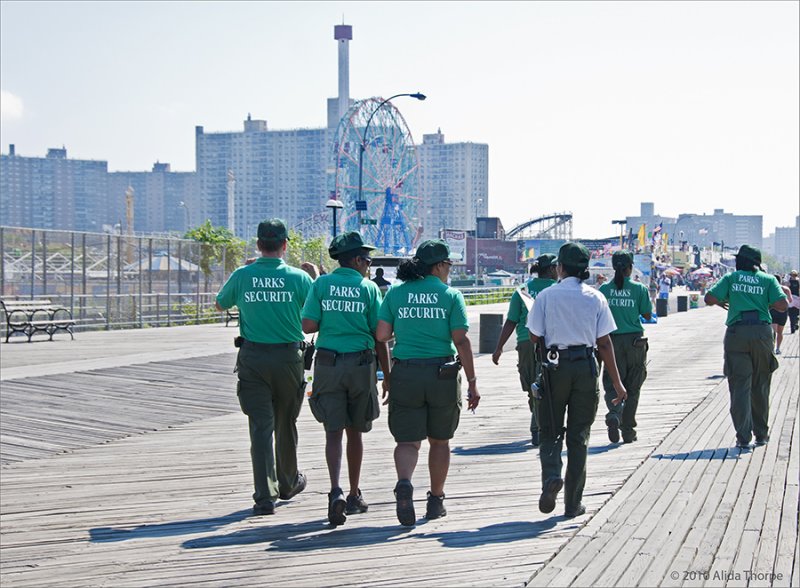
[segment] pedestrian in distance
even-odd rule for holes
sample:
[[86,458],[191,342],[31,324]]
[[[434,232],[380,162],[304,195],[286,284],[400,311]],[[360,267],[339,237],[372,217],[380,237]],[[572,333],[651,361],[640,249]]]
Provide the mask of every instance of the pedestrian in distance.
[[235,339],[239,349],[236,366],[238,398],[242,412],[248,417],[253,475],[255,488],[253,515],[269,515],[273,513],[277,499],[288,500],[306,488],[306,479],[297,467],[297,449],[298,437],[296,423],[304,396],[303,357],[305,342],[301,327],[301,311],[313,282],[303,270],[290,267],[283,261],[288,238],[286,224],[278,218],[260,222],[257,232],[257,245],[261,257],[233,272],[216,297],[217,311],[238,306],[240,336]]
[[531,414],[530,430],[532,446],[539,447],[539,419],[538,402],[532,390],[541,366],[527,328],[527,317],[529,312],[525,297],[534,300],[541,291],[556,283],[556,275],[555,254],[542,254],[531,266],[530,273],[538,276],[528,281],[521,290],[516,290],[512,295],[506,320],[501,331],[492,359],[495,365],[499,365],[499,361],[504,345],[516,330],[518,362],[517,366],[522,388],[528,395],[528,402]]
[[385,343],[395,336],[391,389],[389,393],[389,428],[396,442],[394,458],[398,479],[395,489],[397,519],[403,526],[414,526],[416,519],[413,497],[412,477],[416,467],[422,440],[427,438],[430,446],[428,460],[430,487],[427,497],[426,519],[435,519],[446,515],[444,487],[450,464],[450,441],[458,426],[462,407],[460,369],[462,365],[468,381],[468,408],[474,411],[478,406],[480,399],[475,376],[471,345],[466,333],[469,327],[463,294],[447,285],[452,263],[448,243],[439,239],[422,242],[417,249],[415,257],[399,264],[397,277],[402,283],[389,289],[380,309],[377,339]]
[[383,296],[387,292],[391,285],[389,281],[384,278],[384,268],[377,268],[375,274],[375,278],[371,279],[379,288]]
[[798,320],[800,317],[800,281],[797,270],[791,270],[788,281],[788,285],[792,298],[788,311],[788,315],[790,326],[790,334],[794,334],[798,329]]
[[705,305],[717,305],[727,310],[726,331],[724,342],[724,373],[727,378],[730,395],[730,412],[736,433],[736,446],[743,450],[749,450],[753,433],[757,447],[764,445],[769,441],[768,426],[771,376],[778,366],[778,362],[773,352],[773,332],[771,326],[770,307],[782,312],[788,308],[786,296],[774,276],[761,271],[761,251],[746,244],[741,246],[736,256],[736,271],[724,275],[709,291],[704,297]]
[[[539,454],[542,471],[542,493],[539,500],[539,510],[544,513],[551,513],[555,508],[558,493],[564,488],[565,517],[578,517],[586,512],[582,499],[585,484],[587,453],[591,426],[595,419],[599,399],[597,354],[606,366],[617,394],[613,404],[619,404],[626,399],[626,391],[617,371],[613,345],[609,335],[617,328],[605,297],[598,291],[583,282],[588,278],[589,252],[582,244],[568,242],[559,249],[557,268],[560,282],[540,293],[527,320],[532,342],[540,344],[541,353],[547,357],[543,364],[540,405],[541,425]],[[564,437],[567,445],[567,465],[565,478],[561,478],[562,466],[561,450]]]
[[627,393],[627,398],[624,403],[613,403],[617,396],[609,370],[604,368],[602,381],[604,390],[604,399],[608,411],[605,418],[609,440],[613,443],[619,442],[621,430],[623,443],[631,443],[637,440],[636,425],[636,416],[641,388],[647,376],[647,353],[649,348],[640,316],[649,321],[652,315],[652,306],[647,289],[643,284],[630,280],[633,269],[633,254],[624,250],[615,252],[612,257],[612,264],[615,271],[613,281],[601,286],[600,291],[606,298],[617,328],[610,335],[618,372]]
[[[781,355],[781,346],[784,335],[784,330],[788,317],[788,309],[782,312],[774,308],[770,308],[771,322],[775,337],[775,355]],[[777,279],[781,289],[786,296],[789,304],[793,303],[793,297],[790,288],[782,284],[782,277],[778,273],[773,275]]]
[[[313,415],[324,426],[326,433],[325,453],[331,488],[328,498],[328,520],[334,526],[345,524],[346,516],[366,512],[369,508],[359,487],[363,455],[362,433],[369,432],[380,411],[377,387],[376,351],[384,373],[383,387],[385,395],[389,385],[388,349],[385,343],[376,344],[375,339],[381,296],[377,285],[366,278],[371,263],[370,252],[375,248],[365,244],[358,232],[352,231],[337,235],[330,244],[329,254],[340,266],[331,273],[320,277],[314,282],[302,312],[302,326],[305,333],[317,333],[313,386],[309,402]],[[347,436],[347,455],[349,489],[346,499],[340,484],[343,436]]]

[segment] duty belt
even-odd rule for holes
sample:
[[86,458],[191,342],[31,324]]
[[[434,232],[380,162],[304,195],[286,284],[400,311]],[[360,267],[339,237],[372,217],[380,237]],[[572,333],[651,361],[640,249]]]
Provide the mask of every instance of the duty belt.
[[402,359],[394,358],[393,360],[394,364],[404,366],[410,366],[439,365],[454,361],[454,356],[442,356],[444,357],[428,358],[422,358]]
[[594,357],[594,348],[587,346],[571,346],[565,349],[558,349],[557,352],[559,357],[559,361],[579,361]]
[[359,351],[351,352],[345,352],[343,353],[328,349],[324,348],[317,348],[317,352],[333,354],[336,359],[360,358],[362,357],[371,358],[375,356],[375,352],[371,349],[367,349]]
[[262,343],[250,341],[245,339],[242,344],[247,347],[252,347],[258,349],[268,350],[283,349],[305,349],[306,345],[307,345],[305,341],[300,342],[280,343]]
[[729,326],[743,326],[764,325],[769,325],[770,323],[765,321],[749,319],[744,319],[736,322]]

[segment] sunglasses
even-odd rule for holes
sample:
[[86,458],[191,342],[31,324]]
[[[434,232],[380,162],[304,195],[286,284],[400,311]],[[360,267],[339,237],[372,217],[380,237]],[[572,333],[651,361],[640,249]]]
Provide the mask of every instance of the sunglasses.
[[358,256],[359,258],[360,259],[365,262],[369,265],[372,263],[372,258],[367,255],[363,256]]
[[445,263],[446,265],[451,266],[453,265],[453,262],[449,260],[444,260],[440,263]]

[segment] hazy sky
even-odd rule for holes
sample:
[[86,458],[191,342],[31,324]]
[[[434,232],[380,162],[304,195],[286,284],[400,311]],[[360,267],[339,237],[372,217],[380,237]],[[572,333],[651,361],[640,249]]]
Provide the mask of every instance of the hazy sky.
[[4,2],[0,3],[0,74],[3,154],[13,142],[19,155],[43,157],[48,147],[66,145],[70,157],[108,160],[110,170],[149,170],[156,160],[171,163],[174,171],[194,170],[194,125],[203,125],[208,132],[240,129],[248,111],[274,129],[325,126],[327,98],[337,95],[337,50],[332,28],[343,20],[354,27],[350,51],[350,86],[352,98],[420,91],[428,95],[428,101],[396,100],[416,140],[440,127],[448,142],[469,141],[489,144],[489,210],[509,228],[523,220],[556,211],[573,211],[576,238],[614,235],[611,219],[638,214],[640,201],[655,201],[657,213],[673,217],[682,212],[711,213],[716,207],[739,214],[764,214],[764,234],[795,223],[800,197],[800,51],[798,2],[395,2],[243,3],[184,2]]

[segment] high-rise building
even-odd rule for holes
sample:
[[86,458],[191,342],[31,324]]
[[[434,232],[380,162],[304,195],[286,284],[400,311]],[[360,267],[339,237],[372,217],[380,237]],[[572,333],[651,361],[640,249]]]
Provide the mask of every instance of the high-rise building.
[[774,254],[778,261],[787,264],[794,269],[800,269],[800,216],[795,217],[795,227],[776,227],[774,239]]
[[488,145],[468,142],[446,143],[440,128],[436,133],[423,135],[423,142],[417,148],[420,165],[418,184],[422,201],[418,208],[418,214],[423,218],[424,239],[437,237],[441,229],[476,230],[476,218],[488,216]]
[[0,155],[0,221],[5,225],[55,229],[68,229],[86,231],[100,230],[102,224],[110,222],[111,218],[106,187],[107,161],[68,159],[66,147],[48,149],[46,157],[25,157],[17,155],[14,145],[10,145],[8,154]]

